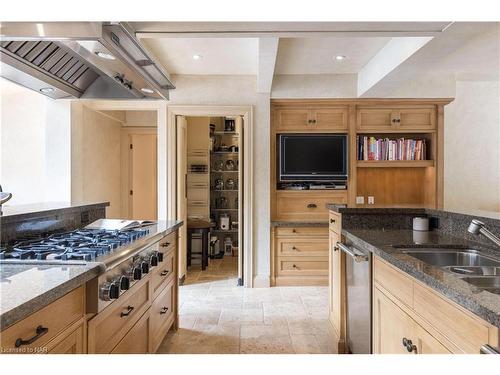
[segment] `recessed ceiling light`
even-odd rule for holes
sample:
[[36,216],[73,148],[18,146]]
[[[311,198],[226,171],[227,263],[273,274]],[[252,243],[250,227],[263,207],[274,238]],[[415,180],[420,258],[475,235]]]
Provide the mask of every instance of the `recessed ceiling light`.
[[50,87],[44,87],[46,88],[41,88],[39,91],[43,93],[49,93],[54,92],[54,88]]
[[155,92],[152,89],[148,88],[141,88],[141,91],[148,94],[152,94]]
[[115,57],[112,55],[108,53],[99,51],[96,51],[95,54],[101,58],[109,60],[115,60]]
[[203,56],[199,54],[196,54],[191,57],[195,60],[200,60],[204,57]]
[[335,56],[335,58],[338,62],[339,61],[346,59],[346,56],[344,55],[339,55]]

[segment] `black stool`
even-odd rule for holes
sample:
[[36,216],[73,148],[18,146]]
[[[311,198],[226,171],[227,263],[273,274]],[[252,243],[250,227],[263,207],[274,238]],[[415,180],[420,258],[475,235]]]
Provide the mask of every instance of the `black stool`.
[[[191,266],[192,254],[201,255],[201,265],[203,271],[208,265],[208,250],[209,246],[208,242],[210,229],[211,227],[210,222],[205,221],[201,220],[188,220],[187,231],[187,267]],[[202,234],[202,249],[201,253],[197,252],[197,253],[192,252],[192,234]]]

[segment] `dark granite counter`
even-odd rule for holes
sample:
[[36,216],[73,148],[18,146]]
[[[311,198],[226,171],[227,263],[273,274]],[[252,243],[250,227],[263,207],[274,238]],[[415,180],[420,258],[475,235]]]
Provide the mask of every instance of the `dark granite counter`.
[[[469,248],[479,250],[488,255],[500,258],[500,252],[486,239],[468,234],[466,229],[473,216],[429,209],[355,208],[339,208],[334,205],[328,205],[330,209],[342,213],[342,233],[345,237],[347,244],[369,251],[420,281],[500,329],[500,291],[490,291],[478,288],[449,272],[439,267],[430,265],[408,255],[402,253],[398,246],[456,248]],[[412,231],[412,218],[416,216],[426,216],[435,221],[435,227],[429,232]],[[488,224],[494,233],[498,233],[500,226],[500,222],[494,218],[476,217]]]
[[32,263],[19,262],[15,263],[0,263],[0,326],[2,330],[46,306],[76,288],[102,273],[105,267],[100,263],[76,263],[64,265],[56,263]]
[[21,262],[13,260],[0,261],[0,326],[2,330],[19,321],[36,311],[44,307],[76,288],[104,272],[107,268],[113,266],[132,254],[141,250],[182,226],[182,221],[159,221],[154,225],[148,226],[150,233],[146,236],[126,246],[122,246],[118,252],[96,259],[96,262],[87,262],[75,261],[71,262],[53,261],[27,261]]
[[327,221],[321,222],[299,222],[279,221],[271,221],[271,226],[274,227],[328,227],[328,223]]

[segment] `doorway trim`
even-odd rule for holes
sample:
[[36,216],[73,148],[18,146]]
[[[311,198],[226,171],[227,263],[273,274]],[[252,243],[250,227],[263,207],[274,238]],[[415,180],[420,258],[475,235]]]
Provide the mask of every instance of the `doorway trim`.
[[168,163],[167,167],[168,193],[168,212],[170,218],[175,218],[177,213],[177,185],[176,181],[177,175],[176,159],[177,155],[176,128],[176,116],[182,116],[191,117],[195,116],[212,117],[235,116],[242,116],[244,120],[243,133],[243,158],[244,162],[243,167],[243,219],[244,223],[243,228],[244,233],[243,248],[243,286],[253,288],[253,274],[254,259],[253,236],[253,124],[253,106],[226,106],[182,105],[167,105],[167,159]]

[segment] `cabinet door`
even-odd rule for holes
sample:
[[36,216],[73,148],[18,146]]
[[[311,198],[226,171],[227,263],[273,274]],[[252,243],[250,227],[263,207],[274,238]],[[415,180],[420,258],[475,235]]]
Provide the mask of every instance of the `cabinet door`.
[[313,128],[316,130],[347,130],[348,124],[347,120],[348,118],[348,112],[347,108],[324,108],[324,109],[313,110]]
[[150,328],[149,330],[150,318],[149,311],[147,311],[128,332],[118,344],[111,352],[113,354],[144,354],[149,353],[150,339]]
[[417,352],[420,354],[451,354],[451,352],[442,344],[436,339],[432,336],[424,329],[417,324],[415,327],[415,336],[418,341],[414,343],[417,347]]
[[374,288],[374,293],[373,300],[374,304],[373,309],[373,353],[378,354],[410,354],[402,343],[404,338],[412,341],[414,345],[417,342],[414,337],[415,323],[412,318],[402,310],[381,292],[378,288]]
[[432,130],[436,128],[435,116],[435,112],[434,107],[425,107],[423,108],[404,108],[399,110],[399,116],[400,120],[397,124],[397,128],[404,130]]
[[312,117],[311,113],[309,109],[282,109],[277,111],[277,125],[276,129],[279,131],[288,130],[306,130],[312,127]]
[[80,326],[52,347],[48,352],[51,354],[84,354],[83,347],[83,325]]
[[330,245],[329,254],[329,319],[338,337],[342,340],[343,334],[342,304],[342,259],[340,250],[336,247],[336,243],[341,239],[339,234],[338,234],[330,230],[329,241]]
[[392,108],[378,108],[367,107],[361,108],[357,111],[357,129],[363,131],[374,131],[389,130],[393,130],[396,118],[395,119],[395,114]]

